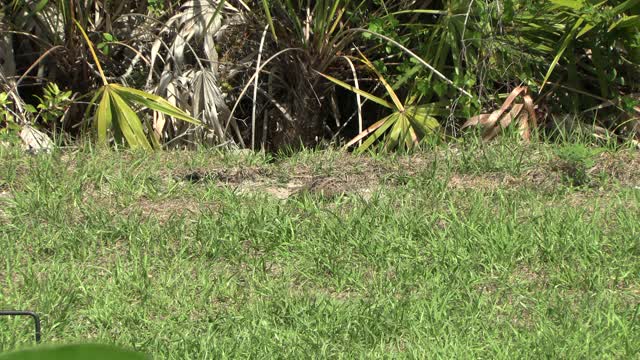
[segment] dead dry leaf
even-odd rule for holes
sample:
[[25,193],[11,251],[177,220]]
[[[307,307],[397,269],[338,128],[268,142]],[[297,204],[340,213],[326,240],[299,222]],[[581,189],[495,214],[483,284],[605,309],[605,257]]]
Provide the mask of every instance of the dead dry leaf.
[[[509,95],[500,108],[490,114],[482,114],[471,117],[462,125],[462,129],[473,126],[479,126],[484,128],[483,137],[484,140],[490,140],[496,137],[504,128],[508,127],[511,123],[516,122],[519,124],[519,131],[524,141],[529,142],[531,135],[531,128],[537,127],[537,118],[535,112],[534,103],[527,86],[517,86]],[[519,96],[522,98],[522,103],[515,103]]]

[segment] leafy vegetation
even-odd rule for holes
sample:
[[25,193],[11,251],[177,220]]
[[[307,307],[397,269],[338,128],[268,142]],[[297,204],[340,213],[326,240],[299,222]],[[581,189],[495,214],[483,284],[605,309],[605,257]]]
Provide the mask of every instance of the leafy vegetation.
[[87,359],[102,360],[118,359],[129,360],[143,360],[148,359],[144,355],[119,349],[110,346],[82,344],[83,345],[68,345],[49,347],[41,347],[19,351],[9,353],[1,354],[0,359],[5,360],[83,360]]
[[[357,0],[10,0],[0,5],[0,308],[31,308],[42,314],[46,346],[29,350],[22,319],[0,321],[0,343],[1,359],[144,356],[101,345],[63,345],[92,342],[124,347],[160,358],[258,358],[272,353],[284,358],[323,357],[356,358],[556,358],[637,358],[640,339],[639,156],[627,148],[640,148],[640,0],[484,0]],[[336,148],[354,150],[353,158]]]
[[[99,140],[120,143],[123,139],[132,147],[204,145],[274,150],[302,145],[315,146],[324,141],[359,145],[359,152],[382,140],[385,149],[404,149],[445,136],[458,136],[465,125],[484,124],[480,119],[492,120],[485,134],[494,136],[510,123],[520,127],[524,139],[555,127],[554,117],[569,115],[596,127],[599,138],[603,130],[617,141],[638,141],[640,40],[637,29],[640,4],[633,0],[592,1],[552,0],[537,2],[535,6],[521,0],[505,0],[478,2],[465,0],[437,1],[426,4],[407,0],[375,1],[300,1],[256,0],[124,1],[120,2],[12,0],[1,7],[2,90],[6,94],[0,122],[6,133],[13,123],[27,123],[47,84],[57,84],[64,93],[71,90],[73,105],[63,113],[52,111],[62,122],[35,116],[39,127],[76,137],[89,128]],[[114,132],[105,136],[103,116],[88,117],[97,105],[83,99],[106,82],[164,97],[162,108],[177,107],[168,113],[147,113],[121,95],[127,106],[122,114],[134,127],[114,118]],[[527,90],[526,104],[502,104],[515,91]],[[160,104],[160,98],[147,97],[137,105]],[[97,43],[97,59],[92,60],[91,43]],[[176,122],[186,117],[200,120],[196,123]],[[402,108],[415,109],[415,115],[406,115]],[[84,40],[81,29],[86,29],[90,41]],[[499,110],[502,116],[485,116]]]
[[566,145],[556,150],[559,157],[564,163],[565,176],[564,177],[568,183],[574,186],[581,186],[588,185],[593,181],[590,172],[595,166],[595,156],[599,154],[599,150],[590,148],[578,143]]
[[98,143],[102,145],[107,144],[110,137],[108,132],[112,127],[116,142],[120,143],[124,138],[133,150],[137,148],[151,149],[153,144],[156,148],[160,147],[159,135],[153,132],[152,126],[148,127],[152,142],[148,142],[143,128],[144,124],[132,108],[132,104],[140,104],[166,115],[196,124],[199,122],[158,96],[134,89],[115,84],[109,84],[105,76],[92,43],[80,25],[76,23],[88,45],[103,82],[103,86],[94,95],[92,102],[99,103],[94,120],[97,135]]

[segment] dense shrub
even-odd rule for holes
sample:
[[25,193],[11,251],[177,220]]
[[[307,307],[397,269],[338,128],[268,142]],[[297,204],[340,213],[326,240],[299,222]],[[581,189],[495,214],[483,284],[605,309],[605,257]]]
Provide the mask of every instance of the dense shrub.
[[[86,108],[88,100],[101,83],[100,74],[79,29],[85,29],[96,47],[108,81],[155,93],[202,121],[202,126],[177,122],[167,114],[140,113],[145,133],[166,146],[201,144],[276,149],[298,145],[313,146],[324,140],[348,140],[365,131],[349,144],[361,144],[361,150],[384,139],[387,148],[410,148],[422,141],[440,140],[445,135],[458,135],[461,125],[474,116],[498,109],[513,90],[525,86],[535,102],[529,109],[533,124],[549,125],[555,115],[571,114],[620,138],[638,138],[640,58],[640,3],[631,0],[598,2],[570,0],[526,2],[518,0],[476,2],[467,0],[433,1],[349,1],[218,0],[105,2],[88,0],[54,1],[12,0],[0,10],[0,46],[3,101],[0,110],[0,127],[6,134],[17,124],[33,123],[74,137],[96,120]],[[37,105],[48,82],[73,92],[74,103],[58,113],[58,121],[46,121],[28,110]],[[518,100],[507,105],[494,124],[508,123],[503,116],[520,117]],[[107,137],[118,140],[117,132]]]

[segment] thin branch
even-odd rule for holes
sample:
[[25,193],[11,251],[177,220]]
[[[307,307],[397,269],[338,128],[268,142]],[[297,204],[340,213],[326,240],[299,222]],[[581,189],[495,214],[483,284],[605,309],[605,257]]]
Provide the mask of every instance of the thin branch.
[[300,48],[287,48],[278,52],[265,61],[257,70],[255,74],[250,78],[239,95],[231,111],[227,120],[227,123],[225,127],[225,132],[226,132],[230,123],[232,122],[235,111],[244,95],[245,95],[248,89],[252,84],[254,79],[259,72],[269,63],[274,59],[286,52],[293,51],[293,50],[298,51],[304,51]]
[[21,82],[29,72],[35,68],[38,64],[52,52],[62,47],[60,44],[49,49],[42,54],[37,60],[32,63],[29,67],[23,74],[15,83],[11,89],[10,88],[9,92],[13,92],[18,87]]
[[[361,97],[359,93],[356,92],[356,97],[358,109],[357,108],[358,118],[358,133],[362,133],[363,129],[362,105]],[[352,61],[346,56],[342,56],[349,64],[352,71],[354,82],[356,89],[360,89],[359,82],[356,70],[354,65]],[[359,146],[363,143],[360,141]]]
[[253,101],[252,111],[251,132],[251,149],[255,151],[255,140],[256,128],[255,130],[256,122],[256,107],[257,95],[259,83],[259,70],[263,51],[264,43],[269,26],[267,25],[264,29],[259,47],[257,60],[256,65],[256,70],[254,82]]

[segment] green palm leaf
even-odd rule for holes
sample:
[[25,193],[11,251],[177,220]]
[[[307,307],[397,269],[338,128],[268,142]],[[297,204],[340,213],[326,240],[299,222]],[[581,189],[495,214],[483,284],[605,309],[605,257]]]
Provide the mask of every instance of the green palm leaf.
[[109,141],[108,130],[112,129],[117,141],[120,133],[131,148],[140,148],[148,150],[161,147],[158,140],[154,136],[149,126],[145,126],[143,122],[133,108],[139,106],[194,124],[201,124],[198,120],[171,104],[166,100],[156,95],[117,84],[108,83],[96,54],[93,44],[80,24],[76,22],[88,46],[93,59],[97,66],[104,84],[96,93],[92,99],[91,103],[99,103],[94,118],[98,144],[107,145]]

